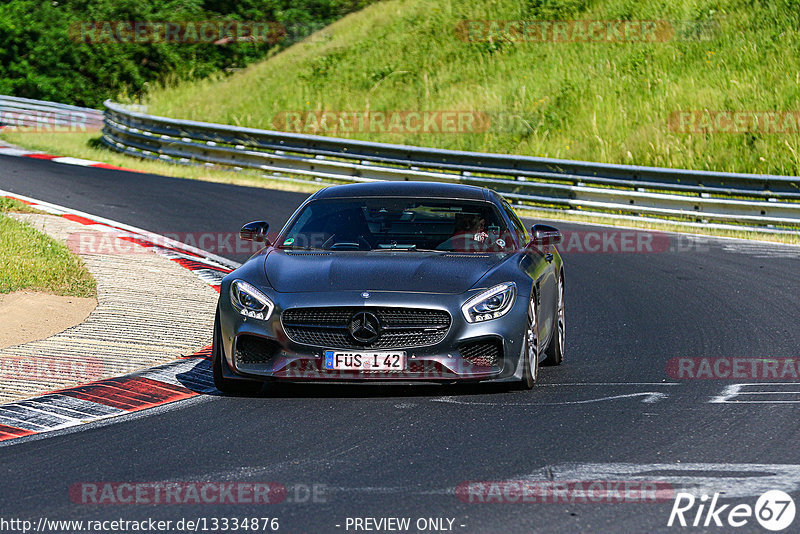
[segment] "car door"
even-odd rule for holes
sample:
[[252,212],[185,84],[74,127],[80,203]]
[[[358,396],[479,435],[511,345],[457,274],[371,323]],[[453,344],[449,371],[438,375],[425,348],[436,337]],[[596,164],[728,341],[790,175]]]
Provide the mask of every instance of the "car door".
[[[552,248],[554,248],[550,246],[543,250],[536,247],[531,247],[523,249],[523,257],[520,266],[532,278],[537,296],[537,306],[539,325],[539,335],[540,343],[544,344],[548,342],[555,327],[555,310],[557,298],[557,276]],[[517,235],[520,247],[525,247],[529,241],[530,237],[524,225],[512,208],[504,200],[503,208]]]

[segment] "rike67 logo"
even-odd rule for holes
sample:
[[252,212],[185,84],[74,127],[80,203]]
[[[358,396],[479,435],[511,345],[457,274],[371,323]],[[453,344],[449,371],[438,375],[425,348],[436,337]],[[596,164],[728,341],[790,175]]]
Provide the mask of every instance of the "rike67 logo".
[[703,527],[716,526],[740,527],[750,524],[753,518],[765,529],[776,532],[785,530],[793,523],[796,511],[795,504],[791,496],[781,490],[770,490],[761,495],[757,500],[754,507],[746,503],[732,504],[719,504],[720,493],[716,493],[710,498],[706,493],[698,498],[689,493],[680,492],[676,495],[667,525]]

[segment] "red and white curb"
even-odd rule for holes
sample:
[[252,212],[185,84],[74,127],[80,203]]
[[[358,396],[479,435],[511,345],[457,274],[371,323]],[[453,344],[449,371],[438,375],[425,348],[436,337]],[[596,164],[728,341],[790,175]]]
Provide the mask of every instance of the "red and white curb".
[[[0,405],[0,442],[80,425],[139,411],[215,391],[211,377],[210,346],[198,352],[178,360],[124,376],[105,379],[83,385],[55,391],[36,397]],[[190,270],[218,292],[222,278],[237,267],[237,263],[202,250],[135,227],[61,206],[0,190],[0,196],[17,200],[41,211],[60,216],[98,230],[111,233],[116,237],[134,242]]]
[[149,369],[120,377],[105,379],[79,386],[55,391],[33,398],[0,405],[0,442],[50,431],[59,430],[135,412],[200,395],[216,392],[211,376],[210,346],[203,350],[185,358]]
[[71,157],[64,157],[12,147],[6,147],[0,146],[0,155],[23,157],[42,160],[48,160],[57,163],[80,166],[141,173],[143,171],[120,167],[96,161],[89,160]]

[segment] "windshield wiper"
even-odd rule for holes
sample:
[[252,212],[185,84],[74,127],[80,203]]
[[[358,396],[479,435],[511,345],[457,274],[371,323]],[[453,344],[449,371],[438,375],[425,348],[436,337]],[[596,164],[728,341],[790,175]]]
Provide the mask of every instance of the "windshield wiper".
[[446,252],[446,251],[434,249],[419,248],[415,245],[399,245],[392,247],[379,245],[377,248],[371,249],[374,251],[391,251],[395,252],[399,251],[410,252]]
[[318,247],[304,246],[289,245],[287,246],[276,247],[281,250],[296,251],[320,251],[324,249]]

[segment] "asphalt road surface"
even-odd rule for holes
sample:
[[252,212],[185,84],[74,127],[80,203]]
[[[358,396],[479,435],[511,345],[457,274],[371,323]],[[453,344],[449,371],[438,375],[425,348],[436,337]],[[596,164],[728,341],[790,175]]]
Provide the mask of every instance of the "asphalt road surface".
[[[565,244],[567,351],[564,365],[540,370],[540,383],[531,391],[506,391],[485,387],[273,386],[252,397],[202,396],[158,409],[0,446],[0,519],[204,519],[207,531],[223,531],[222,524],[212,529],[214,518],[275,517],[281,533],[362,532],[377,525],[357,518],[410,518],[409,532],[511,533],[522,532],[766,532],[754,516],[738,529],[727,525],[729,509],[740,503],[752,506],[766,490],[779,489],[800,500],[800,380],[676,379],[673,358],[777,358],[800,357],[800,249],[675,235],[659,236],[655,251],[614,252],[614,228],[562,224],[572,242]],[[0,188],[159,232],[234,232],[245,221],[264,218],[278,228],[306,195],[64,165],[22,158],[0,157]],[[85,505],[70,500],[69,488],[84,482],[156,482],[274,482],[287,487],[286,499],[270,504]],[[702,513],[698,527],[667,526],[676,492],[689,489],[698,495],[719,493],[721,528]],[[660,484],[659,503],[629,495],[626,502],[582,500],[574,482],[634,481]],[[527,481],[530,488],[565,483],[572,502],[495,502],[514,498],[512,481]],[[691,525],[698,510],[700,500],[684,516]],[[800,532],[800,517],[785,532]]]

